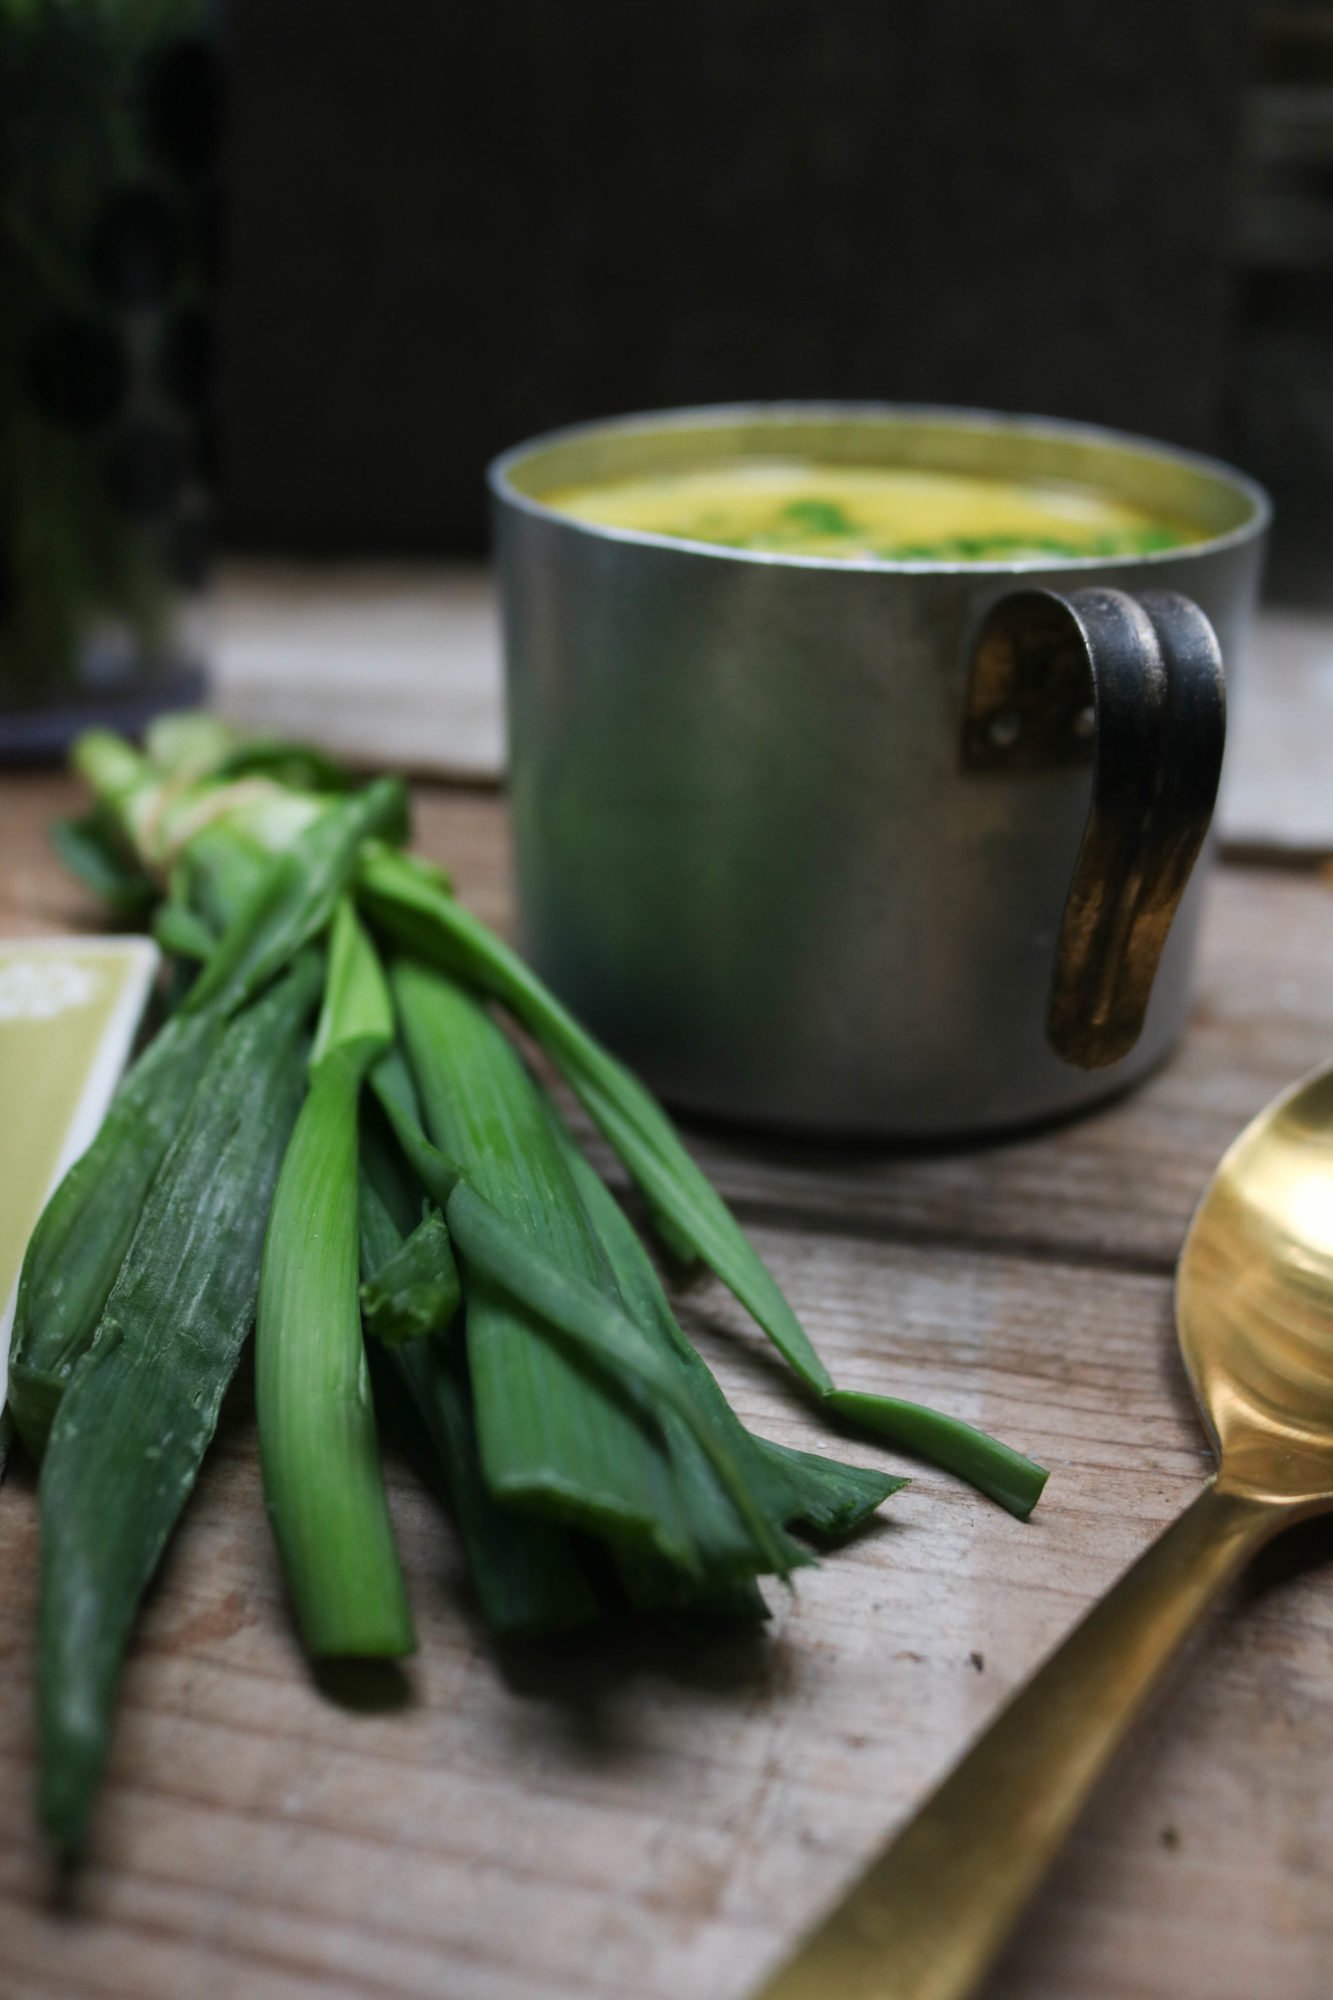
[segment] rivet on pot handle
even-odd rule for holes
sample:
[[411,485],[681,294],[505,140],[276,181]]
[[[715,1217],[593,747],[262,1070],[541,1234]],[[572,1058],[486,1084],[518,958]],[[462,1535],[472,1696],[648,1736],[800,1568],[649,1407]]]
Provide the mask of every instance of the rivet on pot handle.
[[1093,758],[1092,801],[1060,928],[1047,1013],[1047,1039],[1063,1060],[1083,1068],[1100,1068],[1126,1055],[1139,1036],[1166,936],[1210,824],[1220,775],[1225,736],[1225,680],[1218,641],[1206,617],[1190,599],[1174,593],[1093,588],[1064,595],[1045,590],[1015,592],[991,607],[977,640],[963,731],[963,765],[978,771],[1039,769]]

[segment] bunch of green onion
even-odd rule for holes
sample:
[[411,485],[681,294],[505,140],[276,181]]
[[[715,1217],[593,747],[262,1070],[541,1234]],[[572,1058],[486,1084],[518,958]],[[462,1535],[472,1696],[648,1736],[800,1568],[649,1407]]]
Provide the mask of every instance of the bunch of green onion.
[[834,1417],[950,1468],[1023,1517],[1042,1491],[1042,1468],[965,1424],[907,1402],[837,1389],[778,1286],[653,1099],[499,940],[458,904],[442,871],[409,854],[405,790],[386,779],[360,790],[317,753],[237,736],[208,718],[168,718],[139,750],[103,732],[83,737],[73,757],[95,800],[88,817],[56,829],[63,855],[126,919],[151,919],[170,964],[163,1023],[123,1082],[97,1139],[55,1193],[31,1241],[21,1280],[8,1386],[11,1417],[41,1468],[40,1811],[60,1850],[78,1852],[107,1750],[117,1681],[139,1603],[193,1485],[252,1325],[263,1482],[296,1622],[312,1657],[399,1657],[414,1648],[413,1624],[383,1489],[376,1410],[399,1409],[454,1514],[479,1604],[497,1634],[539,1634],[638,1609],[762,1618],[758,1577],[785,1577],[811,1557],[791,1529],[833,1539],[853,1531],[903,1481],[763,1440],[744,1428],[678,1323],[652,1257],[509,1032],[532,1042],[627,1168],[671,1256],[711,1267],[769,1336],[809,1395]]

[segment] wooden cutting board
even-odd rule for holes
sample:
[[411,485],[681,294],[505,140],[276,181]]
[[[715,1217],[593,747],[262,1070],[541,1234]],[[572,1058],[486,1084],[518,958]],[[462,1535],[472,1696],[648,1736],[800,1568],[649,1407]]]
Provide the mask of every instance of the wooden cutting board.
[[[1333,1051],[1333,900],[1325,873],[1270,865],[1222,868],[1209,902],[1197,1011],[1182,1053],[1131,1100],[1054,1133],[963,1155],[895,1156],[691,1135],[843,1382],[934,1400],[999,1431],[1053,1468],[1035,1519],[1022,1526],[942,1474],[922,1469],[874,1529],[774,1602],[767,1632],[701,1644],[639,1634],[496,1654],[469,1603],[451,1528],[402,1467],[391,1468],[391,1496],[423,1644],[406,1671],[320,1687],[302,1664],[285,1614],[260,1495],[250,1395],[241,1382],[135,1645],[90,1865],[62,1892],[32,1833],[31,1643],[37,1550],[33,1476],[20,1466],[0,1493],[0,1992],[6,2000],[600,2000],[738,2000],[948,1766],[1005,1696],[1196,1488],[1209,1464],[1170,1337],[1171,1264],[1193,1200],[1228,1139],[1279,1086]],[[1333,1538],[1319,1526],[1274,1548],[1119,1765],[991,1990],[992,2000],[1323,2000],[1333,1989]],[[44,823],[72,797],[62,780],[0,782],[0,933],[67,927],[90,911],[45,854]],[[827,1442],[728,1297],[711,1281],[688,1287],[681,1309],[745,1419],[786,1442]],[[505,811],[499,798],[439,789],[420,795],[421,844],[454,868],[463,894],[487,920],[508,922]]]

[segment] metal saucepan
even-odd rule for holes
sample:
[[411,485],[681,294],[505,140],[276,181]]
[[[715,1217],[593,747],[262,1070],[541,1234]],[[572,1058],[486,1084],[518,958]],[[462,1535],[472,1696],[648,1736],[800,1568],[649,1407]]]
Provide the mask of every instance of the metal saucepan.
[[[923,408],[794,404],[687,411],[588,425],[518,447],[491,467],[504,605],[514,834],[524,943],[542,976],[672,1102],[748,1122],[849,1134],[922,1137],[981,1132],[1072,1111],[1132,1083],[1162,1059],[1184,1022],[1199,902],[1199,868],[1222,760],[1223,676],[1243,653],[1270,509],[1262,489],[1224,465],[1124,435],[1056,422]],[[1145,556],[961,564],[833,560],[738,550],[574,521],[543,504],[557,488],[750,454],[910,466],[1081,484],[1200,527],[1205,540]]]

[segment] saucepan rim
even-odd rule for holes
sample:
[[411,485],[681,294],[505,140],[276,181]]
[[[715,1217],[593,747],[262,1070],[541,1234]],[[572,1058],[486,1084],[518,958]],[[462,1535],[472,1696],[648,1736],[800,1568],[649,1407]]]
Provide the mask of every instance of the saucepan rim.
[[[942,405],[813,399],[708,405],[639,412],[563,426],[525,440],[494,458],[487,469],[488,486],[497,503],[543,520],[574,535],[722,561],[847,573],[1003,576],[1036,572],[1137,571],[1209,556],[1253,542],[1269,528],[1273,510],[1270,496],[1257,481],[1225,461],[1111,427],[1032,415]],[[724,429],[738,425],[855,424],[886,421],[930,425],[1105,447],[1195,473],[1227,485],[1249,502],[1249,517],[1221,534],[1172,548],[1115,555],[1062,556],[1048,551],[1030,556],[952,562],[875,556],[852,558],[735,548],[642,530],[585,521],[563,513],[513,484],[513,475],[521,466],[555,449],[588,440],[655,431]]]

